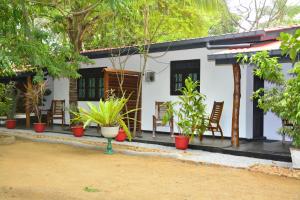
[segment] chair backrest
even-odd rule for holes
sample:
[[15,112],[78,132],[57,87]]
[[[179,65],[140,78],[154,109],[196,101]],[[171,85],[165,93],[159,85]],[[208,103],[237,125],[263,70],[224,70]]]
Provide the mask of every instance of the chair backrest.
[[51,106],[51,110],[53,115],[63,115],[65,110],[65,100],[52,100]]
[[215,102],[214,100],[214,103],[212,111],[210,118],[210,122],[213,123],[219,123],[221,117],[224,104],[224,100],[223,102]]
[[155,102],[155,115],[158,120],[162,120],[162,119],[165,114],[167,110],[167,106],[166,103],[168,102]]

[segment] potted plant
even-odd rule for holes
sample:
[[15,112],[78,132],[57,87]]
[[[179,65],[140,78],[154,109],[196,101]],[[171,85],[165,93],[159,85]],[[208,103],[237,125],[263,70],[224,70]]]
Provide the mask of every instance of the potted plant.
[[[168,108],[166,113],[163,117],[163,122],[164,124],[168,122],[173,115],[177,120],[176,124],[178,128],[180,135],[175,135],[175,145],[177,149],[184,150],[188,148],[189,141],[192,140],[195,135],[201,136],[204,132],[206,128],[207,121],[205,117],[206,112],[205,111],[206,105],[204,104],[205,96],[197,90],[200,85],[198,81],[193,81],[189,76],[185,81],[185,87],[180,89],[182,95],[178,96],[179,100],[174,102],[168,102],[167,105]],[[179,109],[175,109],[176,106]]]
[[115,139],[116,141],[121,142],[125,141],[127,137],[126,133],[125,132],[122,128],[120,128],[118,134]]
[[81,116],[77,106],[75,104],[71,104],[69,110],[71,121],[71,130],[74,136],[77,137],[82,137],[84,135],[84,131],[83,122],[82,116]]
[[[7,113],[7,107],[9,100],[7,96],[7,89],[6,84],[0,83],[0,113],[1,119],[3,119]],[[1,122],[3,122],[2,120]]]
[[25,85],[25,87],[26,91],[24,95],[26,99],[27,99],[25,104],[26,108],[27,109],[34,113],[37,118],[37,122],[35,123],[34,124],[34,130],[39,133],[44,132],[44,131],[46,127],[46,123],[42,123],[42,114],[40,106],[41,106],[46,86],[46,82],[40,82],[42,83],[38,83],[31,85]]
[[16,83],[12,82],[7,85],[7,95],[6,95],[8,99],[7,106],[7,111],[6,113],[7,117],[6,124],[6,128],[10,129],[14,129],[16,126],[16,121],[15,117],[17,104],[18,99],[20,95],[20,91],[15,88],[15,84]]
[[128,100],[129,99],[124,97],[118,98],[111,95],[106,101],[100,100],[98,105],[88,102],[89,111],[79,107],[79,110],[81,117],[84,122],[84,128],[91,123],[97,123],[101,128],[101,133],[104,137],[108,139],[108,143],[107,148],[105,154],[112,154],[113,152],[111,143],[112,139],[116,137],[118,133],[120,127],[122,127],[127,135],[128,139],[131,140],[131,134],[125,122],[124,123],[125,116],[129,113],[135,110],[128,111],[127,113],[122,113],[124,107]]

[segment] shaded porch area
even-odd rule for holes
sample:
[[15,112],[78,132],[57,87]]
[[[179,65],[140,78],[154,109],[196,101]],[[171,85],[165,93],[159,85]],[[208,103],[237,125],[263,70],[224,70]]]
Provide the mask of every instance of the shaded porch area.
[[[212,152],[228,154],[242,156],[265,159],[273,160],[278,161],[282,161],[291,162],[291,157],[289,149],[291,143],[272,140],[258,140],[240,139],[240,143],[239,147],[233,147],[231,144],[231,138],[226,138],[222,139],[218,137],[204,136],[202,142],[196,136],[193,141],[190,142],[189,147],[191,149],[202,150]],[[170,137],[170,133],[157,133],[155,138],[152,137],[152,132],[142,131],[141,137],[137,137],[132,140],[136,142],[151,144],[154,144],[166,146],[174,146],[174,138]],[[46,132],[51,132],[63,134],[68,134],[73,135],[68,124],[63,127],[60,125],[54,125],[46,128]],[[101,137],[96,128],[91,127],[84,131],[86,136],[97,137]],[[28,129],[25,127],[25,123],[18,123],[18,129]]]

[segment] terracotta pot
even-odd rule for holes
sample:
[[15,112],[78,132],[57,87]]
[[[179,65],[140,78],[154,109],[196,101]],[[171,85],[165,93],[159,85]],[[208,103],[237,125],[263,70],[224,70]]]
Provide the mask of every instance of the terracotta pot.
[[189,137],[180,135],[179,136],[175,136],[175,145],[176,149],[184,150],[188,148],[189,141]]
[[114,138],[118,135],[119,127],[101,127],[101,132],[102,136],[104,136],[106,138]]
[[46,124],[44,123],[34,123],[34,128],[35,132],[40,133],[44,132],[45,128],[46,128]]
[[124,130],[122,129],[120,129],[117,136],[116,136],[115,140],[121,142],[125,141],[127,136]]
[[15,129],[16,127],[16,120],[6,120],[6,128],[9,129]]
[[291,156],[292,160],[292,164],[294,169],[300,169],[300,149],[298,148],[296,148],[290,147]]
[[82,137],[84,134],[84,130],[83,126],[79,125],[75,126],[72,126],[71,129],[72,131],[74,136],[77,137]]

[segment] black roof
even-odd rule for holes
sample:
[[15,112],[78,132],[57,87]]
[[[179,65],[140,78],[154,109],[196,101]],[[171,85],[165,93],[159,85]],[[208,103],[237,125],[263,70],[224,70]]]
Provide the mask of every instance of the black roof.
[[[260,30],[238,33],[206,37],[190,39],[159,43],[155,43],[150,46],[149,52],[151,53],[156,52],[160,52],[180,50],[188,49],[201,48],[205,48],[208,42],[211,45],[230,45],[248,43],[253,43],[272,40],[276,40],[276,39],[282,31],[287,32],[293,32],[300,27],[300,26],[291,26],[291,27]],[[110,57],[113,55],[119,55],[138,54],[139,52],[137,46],[129,46],[131,47],[98,49],[82,51],[81,54],[86,56],[91,59]]]

